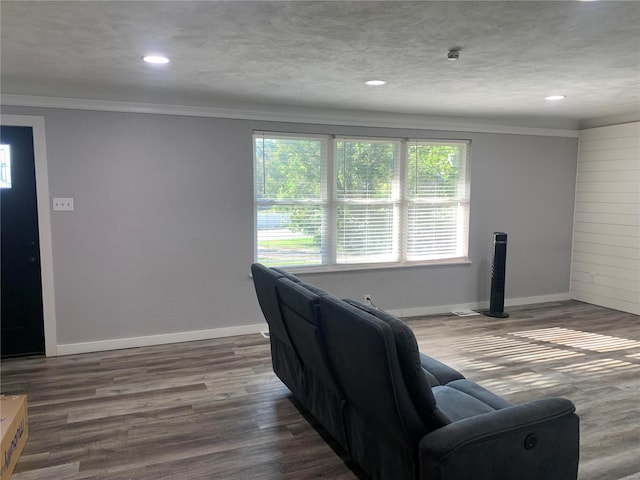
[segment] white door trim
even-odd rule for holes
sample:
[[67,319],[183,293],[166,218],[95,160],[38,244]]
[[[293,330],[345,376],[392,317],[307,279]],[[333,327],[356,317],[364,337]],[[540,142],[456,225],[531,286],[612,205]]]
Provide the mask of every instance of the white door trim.
[[42,287],[45,346],[45,352],[47,356],[57,356],[57,338],[55,306],[51,221],[49,202],[49,189],[44,116],[12,115],[2,115],[0,117],[0,124],[8,126],[21,126],[32,127],[33,135],[36,184],[39,236]]

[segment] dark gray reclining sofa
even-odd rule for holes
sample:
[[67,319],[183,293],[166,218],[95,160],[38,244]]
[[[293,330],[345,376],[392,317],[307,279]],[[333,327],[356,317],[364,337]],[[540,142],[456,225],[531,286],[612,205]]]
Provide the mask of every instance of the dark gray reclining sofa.
[[259,303],[269,327],[273,370],[286,386],[360,466],[374,479],[471,480],[571,480],[577,478],[579,447],[579,421],[572,403],[564,398],[546,398],[519,405],[514,405],[471,381],[452,368],[419,352],[416,340],[410,328],[394,316],[351,300],[341,300],[312,285],[306,284],[284,271],[254,263],[252,273]]

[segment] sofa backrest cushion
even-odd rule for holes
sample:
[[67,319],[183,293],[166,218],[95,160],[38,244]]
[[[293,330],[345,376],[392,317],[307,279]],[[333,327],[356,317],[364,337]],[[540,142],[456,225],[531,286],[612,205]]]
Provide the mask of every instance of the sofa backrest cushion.
[[294,275],[282,269],[274,267],[269,268],[274,272],[278,274],[279,274],[279,276],[287,278],[292,281],[296,283],[301,283],[300,279]]
[[426,432],[424,424],[417,413],[406,389],[398,359],[392,330],[386,323],[362,310],[332,296],[320,297],[320,330],[326,349],[330,365],[350,405],[381,431],[408,445],[415,445]]
[[280,307],[284,321],[291,338],[294,347],[305,366],[309,368],[327,384],[333,385],[334,381],[329,371],[325,356],[320,344],[317,331],[317,321],[319,313],[319,306],[320,292],[324,295],[329,295],[320,289],[313,291],[304,284],[294,282],[286,278],[280,277],[276,283],[276,288],[280,302]]
[[282,277],[281,274],[259,263],[254,263],[251,267],[252,276],[257,298],[264,316],[269,326],[270,334],[275,336],[281,341],[290,347],[293,347],[287,331],[280,311],[276,289],[276,283],[277,279]]
[[390,327],[394,339],[399,362],[405,384],[416,410],[425,424],[432,429],[438,428],[449,423],[448,418],[437,409],[436,402],[427,373],[423,370],[419,349],[415,336],[409,326],[402,320],[382,310],[362,304],[353,300],[345,300],[350,304],[372,315],[381,320]]
[[313,293],[319,296],[329,295],[329,293],[317,286],[303,282],[299,282],[299,285],[303,287]]

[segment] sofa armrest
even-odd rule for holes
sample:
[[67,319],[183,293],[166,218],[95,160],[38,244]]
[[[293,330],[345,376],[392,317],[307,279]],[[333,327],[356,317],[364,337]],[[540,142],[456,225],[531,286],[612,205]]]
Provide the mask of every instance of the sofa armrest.
[[455,422],[428,434],[422,439],[419,446],[420,476],[421,480],[575,480],[577,476],[579,449],[579,419],[575,413],[575,406],[569,400],[561,398],[546,398],[521,405],[517,405]]
[[460,372],[437,360],[422,353],[420,353],[420,359],[422,368],[434,378],[429,378],[432,387],[438,385],[445,385],[450,382],[456,380],[463,379],[465,378]]

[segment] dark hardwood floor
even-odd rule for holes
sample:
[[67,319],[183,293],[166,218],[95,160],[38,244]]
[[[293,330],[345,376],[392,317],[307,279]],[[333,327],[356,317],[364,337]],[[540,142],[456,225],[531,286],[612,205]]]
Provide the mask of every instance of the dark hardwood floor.
[[[27,393],[29,402],[29,438],[12,480],[131,479],[255,479],[366,478],[307,413],[303,412],[271,370],[268,341],[258,334],[221,339],[52,358],[3,359],[1,366],[1,391],[6,394]],[[564,396],[575,402],[581,421],[581,443],[580,480],[640,480],[640,317],[573,301],[509,308],[510,318],[433,316],[409,319],[422,351],[460,370],[467,377],[517,403],[547,396]]]

